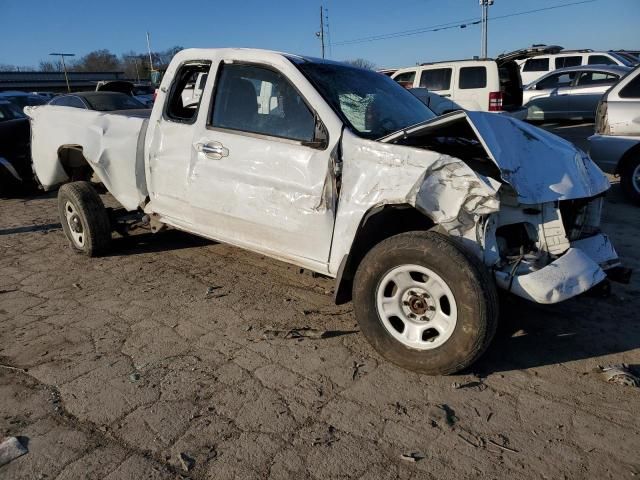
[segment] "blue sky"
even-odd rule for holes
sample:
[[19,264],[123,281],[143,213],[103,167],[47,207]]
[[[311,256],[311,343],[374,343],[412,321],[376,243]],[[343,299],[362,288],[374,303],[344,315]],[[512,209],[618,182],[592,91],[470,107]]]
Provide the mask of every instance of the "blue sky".
[[[328,7],[331,38],[334,43],[379,34],[389,33],[480,17],[479,0],[327,0],[323,2],[312,0],[238,0],[234,1],[194,0],[179,2],[164,0],[109,1],[65,0],[50,1],[0,0],[0,63],[35,66],[52,51],[72,52],[81,55],[95,49],[106,48],[117,54],[131,50],[146,51],[145,31],[151,31],[153,49],[160,50],[176,45],[187,47],[208,47],[237,46],[266,48],[319,56],[321,47],[314,34],[318,29],[320,3]],[[489,22],[489,54],[494,56],[502,52],[537,43],[557,44],[569,48],[618,49],[640,49],[640,0],[599,0],[590,3]],[[455,29],[379,41],[332,47],[331,58],[339,60],[362,57],[381,67],[413,65],[417,62],[471,57],[480,53],[480,26]],[[490,17],[568,3],[577,0],[495,0]]]

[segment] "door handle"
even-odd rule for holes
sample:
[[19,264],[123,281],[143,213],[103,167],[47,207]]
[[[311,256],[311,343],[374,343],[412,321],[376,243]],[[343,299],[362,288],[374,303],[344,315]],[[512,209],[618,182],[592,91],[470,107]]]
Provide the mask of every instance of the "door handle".
[[205,154],[208,158],[215,159],[220,159],[229,155],[229,150],[225,147],[219,142],[211,142],[207,143],[200,143],[196,144],[197,151]]

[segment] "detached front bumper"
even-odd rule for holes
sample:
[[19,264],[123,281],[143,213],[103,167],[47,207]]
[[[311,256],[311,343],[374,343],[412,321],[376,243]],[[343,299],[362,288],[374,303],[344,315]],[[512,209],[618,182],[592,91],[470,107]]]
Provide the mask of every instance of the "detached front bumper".
[[495,276],[498,286],[528,300],[542,304],[551,304],[563,301],[583,293],[606,279],[607,275],[606,270],[619,267],[620,263],[616,252],[608,237],[603,234],[598,234],[591,237],[572,242],[570,248],[559,258],[539,270],[523,275],[512,275],[508,272],[496,271]]

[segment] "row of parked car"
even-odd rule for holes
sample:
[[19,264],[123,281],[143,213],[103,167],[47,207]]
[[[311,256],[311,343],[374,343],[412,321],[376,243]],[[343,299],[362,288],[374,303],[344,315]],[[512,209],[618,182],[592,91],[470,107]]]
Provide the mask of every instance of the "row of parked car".
[[[502,55],[495,59],[475,59],[430,63],[408,68],[381,71],[408,89],[438,115],[462,109],[476,111],[505,112],[521,120],[538,121],[581,119],[593,120],[602,97],[614,85],[631,81],[628,74],[633,70],[634,59],[638,64],[638,51],[596,52],[589,50],[566,50],[556,46],[534,46]],[[21,111],[25,106],[48,104],[98,111],[139,110],[152,107],[155,93],[153,87],[125,81],[99,82],[95,91],[57,95],[47,92],[0,92],[0,99],[18,108],[11,113],[5,113],[0,121],[14,120],[1,128],[13,138],[27,139],[11,146],[12,152],[0,153],[0,179],[5,190],[32,175],[28,171],[21,174],[23,159],[28,154],[28,125]],[[633,201],[640,201],[640,176],[635,153],[639,132],[630,127],[621,133],[620,129],[607,127],[606,101],[598,117],[597,135],[592,137],[593,155],[605,171],[621,175],[625,192]],[[183,92],[183,96],[198,100],[207,77],[206,73],[200,73]],[[609,95],[618,104],[634,103],[626,89],[621,96]],[[624,112],[634,111],[632,107],[625,107]],[[604,140],[616,136],[616,142]],[[16,135],[16,128],[24,133]]]
[[95,91],[76,92],[64,94],[56,94],[52,92],[33,92],[11,91],[0,92],[0,196],[35,189],[36,183],[31,166],[30,151],[30,124],[23,111],[24,107],[46,105],[63,106],[103,112],[130,110],[147,110],[153,105],[154,87],[123,81],[99,82]]
[[439,115],[461,109],[476,111],[502,112],[525,121],[596,120],[596,134],[590,138],[591,155],[605,172],[620,175],[623,191],[633,202],[640,203],[640,77],[638,52],[625,51],[596,52],[592,50],[564,50],[560,47],[535,46],[502,55],[495,59],[476,59],[427,63],[412,67],[381,71],[408,89]]

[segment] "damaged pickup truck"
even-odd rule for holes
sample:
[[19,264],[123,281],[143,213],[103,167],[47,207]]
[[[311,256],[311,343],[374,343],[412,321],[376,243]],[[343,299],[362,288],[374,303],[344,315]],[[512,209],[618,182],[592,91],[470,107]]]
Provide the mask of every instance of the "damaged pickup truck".
[[[63,184],[58,193],[60,218],[73,250],[93,256],[107,250],[114,222],[88,179],[95,175],[128,213],[135,212],[155,230],[168,226],[242,247],[336,278],[336,302],[352,301],[361,330],[375,349],[387,359],[408,369],[430,374],[453,373],[473,363],[489,345],[497,324],[499,288],[534,302],[549,304],[575,297],[611,277],[626,274],[610,241],[598,228],[607,179],[586,154],[560,138],[507,116],[478,112],[455,112],[438,118],[425,105],[387,76],[337,63],[268,51],[244,49],[188,49],[177,54],[166,72],[149,119],[138,113],[102,113],[48,105],[26,109],[32,125],[32,154],[38,179],[47,190]],[[182,104],[182,92],[190,81],[204,73],[207,81],[197,103]]]

